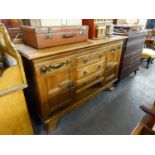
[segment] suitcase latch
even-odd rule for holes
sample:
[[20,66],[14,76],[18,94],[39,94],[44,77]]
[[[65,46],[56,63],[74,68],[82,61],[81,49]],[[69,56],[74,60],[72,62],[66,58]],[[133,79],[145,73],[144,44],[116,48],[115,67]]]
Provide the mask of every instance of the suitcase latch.
[[84,28],[82,27],[80,27],[80,35],[84,35]]
[[45,34],[45,39],[52,39],[53,38],[52,33],[49,33]]

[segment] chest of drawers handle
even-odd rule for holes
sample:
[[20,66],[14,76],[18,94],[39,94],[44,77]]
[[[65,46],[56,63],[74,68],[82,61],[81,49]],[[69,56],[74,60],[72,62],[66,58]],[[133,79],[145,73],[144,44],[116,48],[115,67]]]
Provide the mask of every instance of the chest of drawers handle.
[[101,70],[102,69],[102,65],[98,65],[98,70]]
[[117,46],[117,49],[121,49],[121,46]]
[[100,79],[101,77],[102,76],[98,75],[96,76],[96,80]]
[[116,46],[115,48],[111,48],[110,51],[112,52],[117,50]]
[[52,66],[53,69],[57,69],[61,67],[66,64],[66,65],[70,62],[66,61],[63,61],[65,62],[61,62],[53,65]]
[[70,89],[76,84],[72,81],[69,82],[64,84],[59,84],[58,86],[63,89],[66,90],[66,89]]
[[84,59],[83,62],[85,64],[89,63],[88,62],[88,59]]
[[61,67],[64,65],[68,65],[69,63],[69,62],[67,59],[66,61],[55,64],[54,65],[44,66],[41,67],[40,70],[42,73],[47,73],[45,72],[49,71],[60,68]]
[[102,54],[97,57],[100,59],[104,56]]
[[83,75],[86,76],[88,72],[86,70],[85,72],[84,70]]
[[48,67],[44,66],[43,65],[40,69],[41,73],[46,73],[48,71]]

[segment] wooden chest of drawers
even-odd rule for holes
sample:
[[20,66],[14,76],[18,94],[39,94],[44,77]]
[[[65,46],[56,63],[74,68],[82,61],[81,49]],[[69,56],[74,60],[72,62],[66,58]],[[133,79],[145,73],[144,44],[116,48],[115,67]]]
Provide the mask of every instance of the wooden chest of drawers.
[[108,39],[97,41],[93,41],[89,40],[88,42],[72,44],[68,45],[38,50],[35,49],[23,44],[17,44],[16,46],[20,52],[23,58],[24,66],[26,74],[29,87],[25,92],[26,98],[28,103],[32,103],[30,105],[43,121],[49,132],[53,128],[54,128],[59,118],[67,112],[71,111],[75,109],[104,89],[112,87],[113,83],[117,80],[118,75],[118,71],[120,59],[124,37],[116,37],[116,39]]
[[144,46],[145,38],[146,40],[147,30],[141,30],[143,31],[136,32],[129,35],[128,36],[128,37],[124,42],[123,50],[122,51],[120,67],[119,72],[119,80],[120,80],[128,76],[132,73],[134,72],[136,73],[139,68],[139,64],[141,57],[142,50]]

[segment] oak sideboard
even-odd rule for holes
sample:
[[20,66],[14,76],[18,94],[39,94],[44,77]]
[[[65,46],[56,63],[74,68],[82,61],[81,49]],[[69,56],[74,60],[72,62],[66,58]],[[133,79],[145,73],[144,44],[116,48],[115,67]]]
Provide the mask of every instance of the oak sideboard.
[[122,36],[113,36],[115,37],[99,40],[89,40],[85,42],[77,43],[49,48],[41,49],[35,49],[22,43],[20,44],[16,44],[16,48],[17,48],[22,57],[25,71],[28,83],[28,87],[25,91],[25,95],[28,103],[33,110],[41,119],[43,121],[48,132],[52,130],[56,125],[57,121],[67,112],[69,112],[77,108],[96,95],[100,92],[105,89],[111,88],[117,80],[121,54],[123,43],[126,37]]

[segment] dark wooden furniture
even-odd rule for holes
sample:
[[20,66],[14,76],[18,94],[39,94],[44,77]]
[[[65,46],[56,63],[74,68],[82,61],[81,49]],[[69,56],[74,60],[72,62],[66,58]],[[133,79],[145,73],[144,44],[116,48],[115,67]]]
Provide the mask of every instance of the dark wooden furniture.
[[30,105],[31,109],[33,105],[34,110],[40,117],[45,124],[46,129],[49,131],[56,126],[57,121],[67,112],[69,112],[75,109],[94,96],[98,93],[107,88],[111,88],[113,85],[113,83],[117,81],[119,64],[121,55],[123,41],[126,37],[117,36],[111,39],[95,40],[89,40],[86,42],[67,45],[50,48],[42,49],[38,50],[28,46],[24,44],[17,44],[16,47],[19,51],[22,56],[25,70],[29,86],[25,93],[27,100]]
[[143,118],[137,125],[134,130],[133,129],[132,135],[155,135],[155,103],[152,105],[143,105],[139,107],[147,114],[143,117]]
[[12,40],[14,39],[21,38],[21,32],[20,28],[23,24],[22,20],[16,19],[0,19],[0,23],[1,22],[5,25]]
[[145,44],[147,48],[155,49],[155,29],[149,29],[148,32],[148,34],[145,41]]
[[147,31],[145,30],[141,30],[143,31],[139,31],[132,33],[131,33],[127,35],[127,33],[114,33],[116,34],[123,35],[128,37],[124,42],[124,44],[121,58],[121,62],[119,72],[119,80],[120,80],[128,76],[132,73],[134,72],[136,73],[139,68],[139,64],[141,57],[142,50],[144,46],[145,39],[147,34]]

